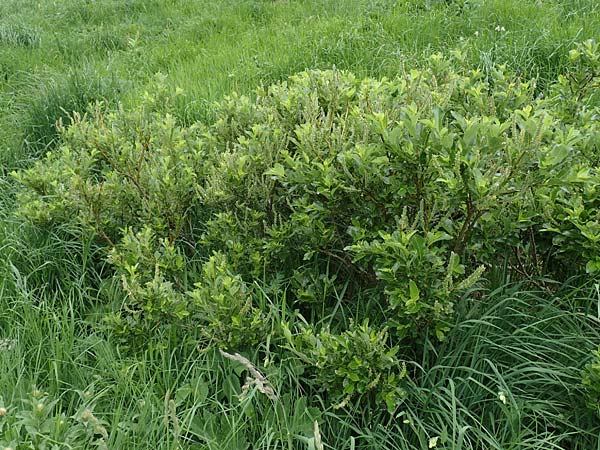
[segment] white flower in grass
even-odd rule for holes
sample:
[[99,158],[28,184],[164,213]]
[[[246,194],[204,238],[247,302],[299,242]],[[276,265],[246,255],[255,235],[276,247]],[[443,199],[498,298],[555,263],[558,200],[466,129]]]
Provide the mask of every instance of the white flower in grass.
[[506,405],[507,403],[507,399],[505,393],[503,391],[499,391],[498,394],[498,398],[502,403]]
[[506,30],[504,26],[498,25],[495,27],[495,31],[500,32],[505,32]]
[[429,439],[429,441],[428,448],[431,449],[436,447],[439,439],[439,436],[436,436]]
[[0,339],[0,351],[8,351],[13,350],[16,345],[17,340],[13,339],[3,338],[5,339]]

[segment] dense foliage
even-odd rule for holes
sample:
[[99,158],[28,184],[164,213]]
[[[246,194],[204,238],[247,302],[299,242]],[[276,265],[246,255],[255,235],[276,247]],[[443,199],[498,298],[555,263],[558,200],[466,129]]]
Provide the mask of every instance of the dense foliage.
[[583,374],[583,384],[587,393],[589,407],[594,410],[600,415],[600,351],[593,352],[594,360],[587,365]]
[[106,442],[108,438],[106,423],[95,416],[90,403],[92,392],[80,392],[80,398],[77,414],[73,417],[68,417],[63,413],[56,413],[58,400],[50,398],[48,394],[35,388],[24,402],[21,408],[6,408],[0,397],[0,444],[7,448],[21,448],[44,449],[50,448],[50,442],[60,442],[66,446],[78,446],[85,445],[85,448],[107,450]]
[[[256,100],[234,95],[221,102],[213,124],[181,126],[168,111],[172,102],[165,88],[146,97],[139,109],[108,111],[99,103],[61,129],[61,145],[29,168],[14,174],[24,188],[19,196],[20,216],[70,239],[85,239],[104,256],[96,263],[105,280],[121,279],[122,308],[107,321],[132,344],[144,342],[159,328],[201,329],[206,338],[202,345],[239,351],[271,341],[300,358],[318,387],[329,392],[332,402],[344,405],[353,400],[384,401],[392,413],[404,396],[405,362],[416,357],[427,334],[443,340],[452,325],[454,307],[476,284],[486,269],[502,261],[523,279],[545,275],[558,279],[599,269],[600,236],[597,156],[600,134],[595,94],[600,68],[598,45],[591,41],[579,45],[570,55],[577,69],[557,81],[545,99],[536,97],[534,87],[499,66],[490,71],[459,69],[462,55],[457,51],[452,62],[435,53],[430,59],[430,70],[410,71],[392,80],[360,79],[341,71],[308,71],[256,92]],[[277,312],[267,300],[285,297]],[[353,310],[352,317],[341,316],[341,311]],[[107,260],[113,269],[102,268]]]

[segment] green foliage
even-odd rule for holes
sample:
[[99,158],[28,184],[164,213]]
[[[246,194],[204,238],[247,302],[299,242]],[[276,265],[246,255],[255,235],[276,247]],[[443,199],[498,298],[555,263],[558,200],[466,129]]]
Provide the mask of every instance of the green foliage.
[[[59,223],[75,219],[87,230],[92,231],[105,241],[105,245],[112,246],[121,234],[121,229],[129,226],[145,224],[172,241],[181,237],[187,225],[185,211],[197,195],[195,182],[203,156],[196,145],[196,127],[179,128],[173,117],[156,111],[156,103],[169,102],[165,97],[149,98],[138,110],[131,112],[120,111],[105,113],[101,105],[92,106],[91,117],[74,114],[70,128],[61,130],[65,143],[38,161],[29,169],[20,172],[18,178],[32,188],[30,199],[23,197],[24,213],[40,222]],[[46,174],[40,178],[36,175],[42,171]]]
[[483,265],[460,283],[454,283],[453,278],[464,274],[464,267],[459,264],[457,254],[451,253],[446,263],[443,247],[437,246],[440,241],[449,240],[450,236],[442,232],[429,232],[424,236],[418,235],[414,229],[408,233],[401,228],[392,234],[381,233],[381,240],[370,243],[362,242],[350,247],[356,259],[371,258],[373,268],[378,278],[386,283],[385,291],[392,311],[396,312],[398,318],[389,321],[390,326],[395,327],[401,336],[411,331],[411,325],[433,325],[436,334],[441,341],[448,328],[447,320],[452,317],[454,301],[457,297],[454,291],[462,292],[476,284],[484,269]]
[[551,96],[559,102],[558,107],[561,108],[564,114],[563,118],[574,120],[581,119],[579,114],[594,104],[591,102],[598,101],[597,95],[594,91],[598,86],[600,74],[600,49],[598,43],[594,40],[588,40],[584,42],[577,43],[568,55],[572,64],[567,73],[558,77],[558,81],[551,92]]
[[3,24],[0,27],[0,41],[4,44],[12,45],[16,46],[33,47],[39,46],[41,42],[41,39],[39,30],[12,24]]
[[34,388],[28,399],[22,400],[22,404],[18,405],[4,404],[0,397],[0,446],[17,450],[38,450],[77,447],[104,450],[108,449],[107,442],[109,437],[105,421],[97,418],[92,411],[93,407],[86,398],[92,394],[81,392],[80,408],[75,415],[69,417],[60,411],[59,399],[53,399],[48,394]]
[[480,300],[471,300],[458,312],[459,320],[444,342],[434,350],[426,351],[418,365],[409,366],[409,374],[415,372],[407,381],[406,389],[409,395],[395,421],[381,431],[379,439],[387,442],[380,448],[417,449],[428,448],[430,441],[437,440],[437,449],[515,449],[570,448],[583,450],[597,447],[600,424],[595,413],[586,408],[580,373],[592,349],[596,348],[599,336],[598,319],[592,316],[594,292],[593,286],[581,286],[566,283],[549,297],[545,292],[524,289],[520,284],[499,286]]
[[[596,0],[364,0],[269,2],[254,0],[201,2],[120,0],[0,1],[0,122],[0,176],[53,152],[17,186],[8,177],[0,180],[0,384],[7,410],[0,409],[0,447],[21,448],[293,449],[432,448],[473,449],[596,448],[599,433],[596,412],[584,410],[584,386],[595,410],[596,353],[581,382],[580,372],[599,340],[595,296],[584,283],[598,275],[598,134],[597,43],[581,41],[596,36],[600,19]],[[491,294],[476,283],[485,267],[485,287],[520,278],[550,292],[533,293],[504,286]],[[172,104],[151,76],[160,71],[170,74],[165,82],[185,89]],[[35,383],[46,387],[44,420],[36,422],[35,399],[26,393]],[[247,355],[249,367],[224,361],[211,345]],[[342,72],[310,72],[254,93],[255,85],[277,83],[306,68],[342,68]],[[577,273],[585,288],[551,283]],[[110,159],[98,158],[87,138],[96,139]],[[101,387],[91,399],[76,390],[92,384]],[[119,341],[99,323],[106,312]],[[431,52],[459,46],[451,60]],[[19,218],[10,214],[19,189]],[[111,112],[116,97],[128,105]],[[297,334],[287,341],[285,323]],[[265,395],[264,382],[279,395]],[[152,92],[136,110],[144,90]],[[426,68],[404,74],[403,67]],[[123,342],[139,351],[124,351]]]
[[117,331],[126,336],[130,344],[137,338],[143,340],[161,325],[179,322],[190,314],[185,296],[172,285],[177,281],[176,275],[183,270],[184,260],[179,251],[165,238],[158,240],[150,228],[146,227],[135,234],[131,229],[125,230],[123,238],[111,252],[108,259],[121,279],[122,285],[127,297],[127,314],[123,317],[119,314],[111,314],[106,321]]
[[598,256],[600,249],[599,211],[600,199],[597,187],[600,177],[598,169],[598,150],[600,146],[600,127],[598,120],[600,109],[596,88],[600,80],[600,52],[597,42],[587,41],[577,45],[569,54],[574,64],[573,70],[561,77],[550,92],[547,103],[561,121],[560,125],[556,127],[554,144],[550,147],[541,162],[541,166],[547,173],[546,186],[538,190],[542,206],[548,213],[546,228],[555,234],[553,238],[555,245],[572,258],[578,253],[587,260],[586,271],[590,273],[596,273],[600,267],[600,260]]
[[375,330],[366,323],[359,325],[351,323],[349,329],[338,335],[326,329],[317,332],[311,328],[304,328],[299,335],[289,338],[293,349],[301,355],[303,360],[308,362],[314,373],[314,381],[319,391],[328,393],[331,401],[337,403],[332,407],[336,409],[346,406],[357,398],[367,405],[371,399],[374,405],[385,404],[389,412],[393,413],[407,394],[400,386],[407,374],[405,364],[400,362],[396,355],[399,349],[388,344],[388,333],[386,329]]
[[84,113],[89,103],[100,101],[108,103],[114,102],[123,88],[121,82],[114,78],[104,78],[89,70],[74,71],[61,79],[48,82],[40,82],[37,90],[28,98],[21,101],[20,107],[23,116],[20,125],[23,132],[23,138],[25,157],[30,158],[36,158],[55,145],[59,138],[59,122],[65,121],[74,113]]
[[[384,288],[390,308],[398,307],[403,296],[410,298],[408,280],[418,273],[423,284],[430,278],[441,278],[449,282],[464,270],[454,255],[450,274],[446,273],[451,250],[459,237],[438,230],[440,217],[436,211],[422,221],[423,209],[431,207],[440,190],[431,181],[424,187],[421,172],[438,170],[416,157],[412,166],[400,152],[392,153],[382,136],[388,132],[382,122],[407,117],[419,107],[430,108],[427,82],[408,83],[421,77],[417,72],[398,82],[360,81],[351,76],[336,72],[309,72],[293,78],[288,85],[275,86],[259,94],[255,111],[247,107],[241,111],[228,106],[214,126],[215,136],[237,137],[237,142],[217,158],[218,163],[206,183],[206,200],[229,212],[210,219],[204,241],[222,249],[224,243],[240,265],[262,258],[259,268],[269,273],[279,272],[301,283],[296,295],[302,301],[311,290],[310,284],[327,278],[329,284],[342,274],[353,276],[358,289]],[[450,302],[461,292],[452,292],[447,282],[445,295],[439,283],[440,295]],[[402,240],[393,230],[403,226],[406,234],[405,244],[393,245],[391,240]],[[402,307],[398,315],[415,315],[422,307],[411,309]],[[406,255],[418,247],[422,257],[419,263]],[[412,97],[423,103],[402,106],[406,97]],[[434,307],[436,293],[423,295]],[[239,133],[240,124],[249,123],[245,134]],[[238,227],[238,237],[231,239],[232,226]],[[411,328],[409,321],[399,318],[399,325]],[[459,201],[454,201],[459,215],[464,205]],[[430,255],[424,255],[427,245],[435,247]],[[243,239],[244,236],[265,236],[261,239]],[[457,283],[463,293],[468,284]],[[401,252],[398,245],[413,246]],[[401,139],[401,130],[396,128],[396,138]],[[420,120],[413,114],[414,126]],[[314,270],[319,270],[322,276],[315,276]],[[266,116],[269,126],[262,124]],[[440,196],[440,203],[449,197]],[[424,234],[430,242],[425,245]]]
[[266,334],[266,325],[264,312],[253,306],[253,293],[251,288],[242,280],[241,276],[233,273],[224,254],[217,253],[209,258],[202,268],[202,281],[195,283],[195,289],[187,293],[191,298],[196,320],[202,328],[202,332],[210,339],[214,340],[217,345],[224,348],[241,348],[261,342]]
[[157,328],[174,324],[185,329],[191,326],[199,328],[208,341],[212,341],[221,348],[239,348],[256,344],[262,340],[266,326],[264,314],[253,305],[253,292],[240,276],[232,272],[224,255],[217,252],[202,265],[201,281],[196,283],[194,289],[186,290],[182,284],[181,275],[184,269],[184,259],[180,251],[165,238],[158,240],[148,227],[137,233],[126,230],[122,240],[110,253],[109,260],[121,276],[122,285],[127,297],[126,314],[111,314],[106,321],[132,344],[136,336],[143,341]]
[[[215,122],[182,127],[168,111],[173,100],[158,78],[155,95],[147,95],[138,109],[107,112],[99,105],[61,130],[62,145],[33,166],[14,174],[24,188],[19,195],[19,215],[45,228],[69,228],[74,238],[90,232],[95,251],[106,255],[114,270],[103,273],[121,280],[124,297],[121,310],[109,315],[109,322],[120,334],[135,336],[141,343],[161,329],[200,330],[206,341],[228,349],[245,349],[281,337],[283,330],[268,321],[267,301],[259,304],[254,282],[260,280],[266,295],[286,295],[284,310],[294,308],[311,324],[341,314],[340,305],[352,305],[358,324],[368,318],[371,325],[331,331],[310,327],[304,329],[308,365],[324,369],[314,375],[338,404],[373,393],[393,411],[401,399],[397,353],[410,360],[427,334],[442,340],[451,328],[456,304],[472,289],[486,269],[503,259],[522,277],[546,274],[558,276],[562,261],[568,260],[573,273],[593,272],[597,253],[595,231],[597,169],[590,158],[596,147],[596,108],[592,103],[576,112],[566,109],[558,94],[546,99],[535,98],[533,86],[498,67],[488,73],[460,68],[464,55],[457,50],[451,60],[432,54],[430,70],[408,72],[393,80],[359,79],[340,71],[308,71],[257,92],[256,100],[233,95],[219,104]],[[577,72],[594,81],[594,43],[578,46],[588,55]],[[553,90],[565,96],[564,79]],[[588,95],[570,85],[571,95]],[[370,379],[374,384],[361,385],[358,379]]]
[[[143,316],[149,322],[188,317],[183,272],[185,254],[209,257],[213,250],[227,253],[232,272],[244,278],[262,276],[268,284],[292,278],[297,301],[304,301],[325,279],[331,293],[337,289],[336,278],[342,274],[358,274],[352,289],[385,296],[384,310],[394,311],[388,322],[402,336],[431,325],[442,338],[455,300],[479,278],[480,268],[467,277],[452,249],[461,252],[475,223],[471,193],[464,194],[466,162],[460,169],[462,177],[453,172],[453,192],[433,177],[443,166],[425,153],[424,139],[434,148],[453,148],[453,137],[442,125],[439,107],[430,101],[430,91],[441,99],[452,95],[450,82],[476,82],[448,72],[448,67],[436,56],[445,84],[432,73],[413,73],[396,82],[361,81],[338,72],[306,73],[292,79],[290,85],[277,85],[262,93],[255,104],[244,98],[226,99],[213,126],[204,131],[198,126],[183,128],[162,111],[166,99],[149,97],[137,111],[105,113],[97,107],[88,118],[75,116],[72,125],[63,131],[63,145],[30,168],[17,174],[17,179],[29,188],[20,195],[21,215],[50,226],[66,223],[94,233],[101,248],[112,249],[111,260],[123,278],[132,318]],[[431,112],[433,120],[420,119],[419,107]],[[191,292],[199,305],[208,293]],[[424,125],[435,128],[435,133],[420,130]],[[402,106],[408,98],[415,98],[408,106]]]
[[586,392],[589,407],[594,410],[600,415],[600,350],[593,352],[593,356],[594,360],[587,365],[583,374],[583,385]]

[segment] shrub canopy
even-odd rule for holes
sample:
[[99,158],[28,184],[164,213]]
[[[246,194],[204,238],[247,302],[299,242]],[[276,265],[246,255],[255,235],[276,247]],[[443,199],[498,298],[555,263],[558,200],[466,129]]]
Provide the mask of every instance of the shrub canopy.
[[[587,41],[571,53],[575,71],[560,79],[545,98],[536,98],[534,86],[498,67],[487,74],[479,70],[455,69],[456,64],[434,54],[428,71],[408,71],[391,80],[360,79],[339,70],[303,72],[282,83],[258,90],[255,99],[233,95],[220,103],[215,123],[181,126],[169,112],[169,95],[160,88],[135,110],[107,111],[99,104],[61,130],[62,144],[32,167],[15,174],[22,185],[20,215],[50,230],[68,229],[74,239],[86,235],[105,254],[112,268],[105,276],[121,278],[126,304],[111,320],[115,328],[143,337],[159,326],[198,327],[218,346],[237,349],[262,342],[274,332],[308,364],[317,369],[315,377],[342,402],[372,390],[393,409],[403,394],[398,382],[406,374],[401,364],[426,332],[443,339],[451,324],[454,306],[474,285],[488,266],[501,261],[522,277],[592,273],[600,269],[600,237],[598,151],[600,128],[594,90],[599,68],[597,45]],[[293,321],[276,323],[266,298],[284,296],[287,307],[296,311]]]

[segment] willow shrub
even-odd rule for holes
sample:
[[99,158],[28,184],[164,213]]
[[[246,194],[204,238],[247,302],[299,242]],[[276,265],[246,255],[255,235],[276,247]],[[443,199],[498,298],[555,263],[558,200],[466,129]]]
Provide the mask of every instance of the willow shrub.
[[600,417],[600,347],[597,352],[593,352],[593,358],[591,362],[587,364],[583,373],[583,384],[587,398],[587,403],[590,409],[595,410]]
[[[62,144],[30,168],[15,174],[22,185],[20,215],[49,229],[70,229],[73,239],[91,235],[95,246],[105,253],[113,269],[106,276],[120,276],[126,300],[123,308],[111,317],[115,328],[142,337],[163,326],[200,327],[211,342],[221,347],[241,350],[268,340],[282,343],[311,368],[315,380],[342,404],[369,392],[386,401],[391,410],[402,395],[403,364],[426,332],[443,339],[452,322],[453,308],[488,267],[503,261],[523,276],[558,276],[567,266],[573,272],[595,272],[599,266],[600,226],[598,219],[598,114],[592,87],[598,80],[597,44],[588,41],[572,51],[573,72],[559,79],[546,98],[534,98],[534,86],[498,67],[489,73],[460,68],[460,53],[452,61],[433,54],[428,71],[410,71],[390,80],[359,79],[340,71],[306,71],[280,84],[257,90],[255,100],[234,95],[220,102],[215,123],[182,127],[169,112],[169,98],[164,89],[146,97],[138,109],[109,111],[97,105],[61,129]],[[295,313],[288,322],[278,323],[266,298],[283,299],[280,308]],[[353,315],[352,326],[345,325],[347,313]]]

